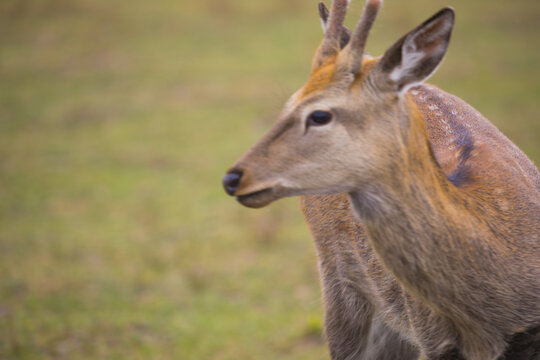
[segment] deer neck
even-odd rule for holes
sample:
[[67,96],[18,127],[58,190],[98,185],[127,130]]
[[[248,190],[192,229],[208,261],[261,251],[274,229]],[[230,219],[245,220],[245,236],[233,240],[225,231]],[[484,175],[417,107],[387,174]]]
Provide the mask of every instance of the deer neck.
[[455,259],[450,258],[455,253],[449,253],[449,258],[440,255],[450,249],[462,248],[460,230],[459,212],[457,207],[460,202],[459,194],[446,177],[434,157],[428,140],[425,121],[412,101],[405,99],[401,134],[395,138],[400,138],[402,143],[390,161],[390,166],[376,181],[350,193],[349,196],[354,213],[365,226],[373,247],[381,260],[408,289],[430,296],[450,295],[446,292],[452,285],[443,285],[448,282],[446,269],[450,269]]

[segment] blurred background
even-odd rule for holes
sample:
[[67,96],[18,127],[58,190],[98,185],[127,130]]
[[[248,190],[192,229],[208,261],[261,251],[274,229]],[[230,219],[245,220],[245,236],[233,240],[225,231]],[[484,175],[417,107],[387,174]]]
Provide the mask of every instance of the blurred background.
[[[245,209],[223,193],[220,180],[227,167],[270,127],[285,100],[308,78],[312,54],[322,37],[316,0],[199,0],[127,1],[95,0],[1,0],[0,5],[0,359],[329,359],[322,333],[322,310],[314,249],[296,199],[286,199],[260,210]],[[447,4],[456,7],[457,22],[447,58],[431,82],[468,101],[492,121],[536,162],[540,161],[539,64],[540,1],[534,0],[408,0],[386,0],[367,47],[372,54],[380,54],[403,34]],[[360,15],[363,1],[353,0],[347,22],[352,27]]]

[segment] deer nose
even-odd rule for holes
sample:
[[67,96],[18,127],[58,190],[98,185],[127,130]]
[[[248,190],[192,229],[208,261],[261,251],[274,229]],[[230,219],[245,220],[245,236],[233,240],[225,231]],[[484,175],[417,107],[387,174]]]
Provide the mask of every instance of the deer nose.
[[225,190],[228,194],[232,196],[237,191],[240,180],[243,174],[241,170],[234,169],[230,171],[223,177],[222,182]]

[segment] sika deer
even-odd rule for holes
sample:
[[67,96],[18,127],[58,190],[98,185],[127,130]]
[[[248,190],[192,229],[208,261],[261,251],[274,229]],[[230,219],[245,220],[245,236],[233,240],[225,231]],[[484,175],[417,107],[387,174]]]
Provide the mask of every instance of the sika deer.
[[484,117],[463,101],[430,85],[419,85],[435,71],[446,52],[454,21],[454,11],[450,8],[443,9],[400,39],[380,57],[372,58],[364,53],[367,36],[381,4],[380,0],[368,0],[354,33],[342,26],[348,1],[334,0],[330,14],[322,4],[320,10],[325,36],[314,58],[310,80],[288,101],[276,125],[232,167],[223,179],[226,191],[247,207],[262,207],[282,197],[302,195],[302,207],[316,244],[323,287],[326,332],[332,359],[411,359],[423,356],[429,359],[533,359],[540,356],[540,175],[534,164]]

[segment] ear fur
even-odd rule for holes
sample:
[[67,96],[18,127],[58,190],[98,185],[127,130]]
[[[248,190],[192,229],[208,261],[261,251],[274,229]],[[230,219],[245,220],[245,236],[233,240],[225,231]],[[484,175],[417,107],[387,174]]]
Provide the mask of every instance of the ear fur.
[[319,2],[318,6],[319,14],[323,31],[324,34],[326,32],[328,17],[329,19],[329,11],[325,4],[323,2]]
[[[326,32],[328,18],[330,13],[328,9],[324,3],[323,2],[319,2],[318,6],[321,23],[323,30],[323,32]],[[350,39],[351,35],[351,31],[344,25],[343,24],[342,29],[340,43],[340,48],[342,49],[346,46]]]
[[377,82],[381,88],[394,90],[403,93],[409,88],[423,82],[432,75],[440,64],[447,50],[454,22],[455,15],[452,8],[447,7],[443,9],[400,39],[386,51],[379,62],[379,69]]

